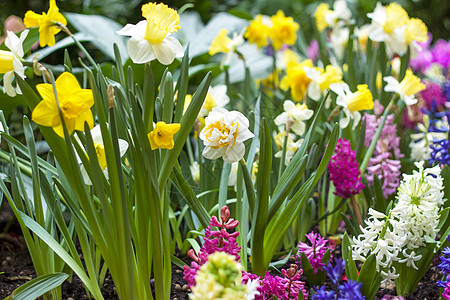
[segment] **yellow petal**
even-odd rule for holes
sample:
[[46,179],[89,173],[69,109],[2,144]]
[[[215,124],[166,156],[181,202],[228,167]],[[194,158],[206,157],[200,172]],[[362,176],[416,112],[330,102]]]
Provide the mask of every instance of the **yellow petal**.
[[87,122],[90,129],[92,129],[94,125],[94,122],[93,115],[90,109],[89,110],[83,111],[80,115],[76,120],[75,129],[80,131],[84,131],[84,126],[85,122]]
[[59,8],[57,7],[56,2],[55,0],[50,0],[50,4],[49,9],[47,15],[48,15],[48,19],[54,22],[58,22],[64,24],[62,25],[67,25],[67,22],[64,16],[59,12]]
[[402,26],[406,24],[407,23],[409,18],[407,12],[398,3],[392,2],[386,8],[386,20],[384,25],[383,26],[384,30],[388,33],[391,33],[394,29]]
[[45,24],[39,27],[39,39],[40,45],[41,47],[45,47],[46,45],[50,46],[54,46],[55,44],[55,40],[54,33],[53,35],[50,31],[50,26],[47,24]]
[[39,84],[35,86],[37,87],[36,88],[39,93],[44,100],[53,100],[53,102],[55,98],[53,90],[53,86],[50,84]]
[[209,49],[209,55],[213,55],[217,53],[228,53],[231,49],[230,45],[231,41],[231,39],[227,36],[228,32],[228,30],[227,29],[222,29],[212,42]]
[[147,26],[145,34],[145,38],[151,43],[161,43],[168,33],[172,33],[176,31],[180,28],[179,23],[180,17],[176,11],[161,3],[160,4],[152,3],[148,3],[142,6],[142,16],[146,18],[147,22]]
[[8,51],[0,50],[0,74],[3,74],[8,72],[14,70],[13,63],[14,57],[12,53],[13,52]]
[[74,75],[68,72],[64,72],[59,76],[55,82],[58,91],[58,95],[60,92],[62,95],[71,94],[74,90],[78,90],[81,89],[81,88],[77,80]]
[[59,122],[59,118],[58,111],[56,105],[51,105],[54,104],[50,101],[44,101],[46,100],[42,101],[36,106],[32,112],[32,120],[36,123],[43,126],[47,126],[48,127],[58,125],[56,124],[55,123],[55,117],[57,117],[56,121],[57,119]]
[[415,18],[411,18],[408,22],[405,31],[405,40],[407,45],[413,41],[423,42],[428,40],[428,32],[427,27],[422,20]]
[[314,16],[316,21],[316,25],[319,31],[323,31],[328,25],[326,21],[325,20],[325,15],[331,12],[333,12],[329,9],[329,5],[325,3],[320,3],[322,4],[319,4],[315,11]]
[[40,24],[39,24],[42,17],[42,15],[40,15],[30,10],[25,13],[24,22],[24,23],[27,28],[34,27],[39,27]]
[[353,95],[347,99],[347,108],[352,112],[370,109],[372,109],[374,104],[373,102],[373,98],[372,94],[365,84],[362,84],[357,86],[358,90],[357,92],[353,93]]

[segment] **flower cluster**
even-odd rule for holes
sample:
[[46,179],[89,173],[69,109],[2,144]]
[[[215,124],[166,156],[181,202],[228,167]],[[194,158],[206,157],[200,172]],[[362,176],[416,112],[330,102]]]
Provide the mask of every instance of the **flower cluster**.
[[361,181],[360,171],[355,156],[355,151],[351,150],[350,141],[339,138],[337,145],[335,150],[336,154],[332,156],[328,168],[330,176],[330,180],[332,181],[336,188],[335,194],[340,197],[344,198],[348,198],[352,195],[359,194],[364,187]]
[[387,215],[369,208],[369,218],[365,221],[366,225],[359,236],[353,238],[353,259],[363,261],[371,254],[376,254],[377,270],[385,280],[398,278],[393,262],[404,263],[409,267],[417,269],[415,262],[421,259],[422,255],[416,254],[418,248],[426,246],[426,237],[434,240],[438,231],[439,215],[443,201],[443,179],[440,175],[441,169],[437,167],[424,169],[424,162],[415,163],[419,170],[410,175],[403,174],[403,180],[398,189],[397,202]]
[[415,58],[411,59],[410,64],[416,71],[420,71],[421,73],[426,74],[430,71],[435,67],[441,68],[447,70],[450,65],[450,42],[441,39],[436,42],[433,47],[429,48],[432,38],[430,34],[427,41],[418,44],[418,52]]
[[[209,255],[220,251],[234,256],[237,262],[240,258],[238,254],[240,250],[236,239],[240,232],[229,233],[228,230],[238,227],[239,222],[230,217],[230,212],[227,206],[223,206],[220,211],[220,217],[221,221],[220,223],[216,216],[212,216],[209,225],[205,230],[205,234],[204,243],[200,249],[197,257],[193,249],[189,250],[188,254],[193,260],[190,269],[188,266],[184,266],[184,278],[190,286],[196,286],[196,275],[201,266],[208,260]],[[220,229],[216,231],[210,227],[217,227]]]
[[[303,253],[305,254],[313,269],[315,274],[317,274],[319,270],[323,270],[324,264],[326,263],[322,262],[325,252],[331,248],[327,245],[328,241],[325,237],[321,237],[319,233],[310,232],[310,233],[306,235],[311,244],[311,245],[301,242],[299,242],[298,247],[298,251],[297,258],[300,262],[301,258],[301,254]],[[330,260],[333,259],[331,255]]]
[[[394,121],[394,114],[387,115],[386,121],[381,134],[378,140],[372,156],[369,161],[369,164],[367,168],[367,179],[372,185],[375,175],[379,178],[382,183],[384,196],[387,197],[395,192],[400,183],[399,178],[401,174],[400,170],[401,164],[398,159],[404,156],[400,153],[399,144],[400,138],[397,134],[397,127]],[[375,101],[374,108],[375,115],[365,114],[366,123],[365,146],[369,146],[381,122],[381,118],[380,117],[383,112],[384,108],[378,101]]]
[[[440,287],[444,288],[443,292],[442,297],[447,300],[450,299],[450,248],[446,247],[442,252],[442,256],[440,256],[441,262],[438,266],[441,270],[441,273],[445,274],[444,275],[445,281],[438,281],[437,284]],[[446,240],[450,241],[450,235]]]
[[363,283],[358,283],[357,281],[347,280],[342,283],[343,284],[338,285],[344,272],[345,265],[344,261],[340,259],[336,259],[334,268],[330,261],[324,268],[325,270],[336,289],[327,291],[325,286],[321,286],[320,288],[314,287],[316,293],[312,297],[313,300],[332,300],[337,299],[341,300],[348,299],[360,300],[365,299],[360,290]]

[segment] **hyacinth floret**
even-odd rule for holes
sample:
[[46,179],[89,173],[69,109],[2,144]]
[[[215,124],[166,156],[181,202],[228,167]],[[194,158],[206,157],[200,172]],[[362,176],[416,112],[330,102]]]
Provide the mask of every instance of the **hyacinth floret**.
[[340,197],[344,198],[348,198],[352,195],[359,194],[361,190],[365,187],[361,180],[361,173],[355,157],[356,153],[355,151],[351,150],[350,141],[340,138],[339,139],[335,151],[336,154],[332,156],[328,168],[331,180],[335,186],[336,189],[335,194]]
[[[193,260],[190,267],[184,265],[184,278],[188,283],[189,286],[195,286],[196,282],[195,279],[197,272],[204,263],[208,260],[208,256],[216,252],[224,252],[235,257],[236,261],[240,261],[240,257],[238,254],[240,250],[236,239],[240,232],[229,233],[228,230],[238,227],[239,222],[230,217],[230,212],[227,206],[223,206],[220,211],[220,222],[216,216],[212,216],[209,225],[205,230],[204,243],[200,249],[197,257],[193,249],[189,249],[188,254]],[[220,230],[213,230],[212,227],[218,227]]]
[[[304,253],[310,263],[312,268],[314,269],[314,272],[316,275],[319,270],[323,270],[325,263],[321,262],[325,253],[330,247],[327,245],[328,241],[325,237],[323,237],[318,233],[311,232],[311,233],[305,235],[309,241],[310,241],[311,245],[301,242],[299,242],[298,247],[298,251],[297,258],[300,262],[301,258],[301,254]],[[330,259],[330,261],[332,257],[332,253]]]

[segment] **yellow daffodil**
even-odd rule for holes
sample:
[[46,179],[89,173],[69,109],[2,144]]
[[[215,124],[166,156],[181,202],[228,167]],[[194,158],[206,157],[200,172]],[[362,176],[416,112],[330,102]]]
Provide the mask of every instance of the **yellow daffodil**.
[[359,111],[363,110],[372,109],[374,104],[372,94],[365,83],[357,86],[357,91],[353,93],[350,90],[349,86],[345,83],[334,83],[330,85],[330,89],[338,95],[336,100],[336,104],[341,106],[344,109],[345,117],[340,120],[340,126],[345,129],[349,124],[351,117],[354,121],[353,128],[354,129],[361,119],[361,115]]
[[286,68],[286,74],[283,78],[280,83],[280,88],[284,90],[290,89],[292,98],[295,101],[299,101],[303,100],[309,85],[312,80],[305,75],[304,66],[312,68],[313,64],[311,59],[307,59],[300,63],[301,64],[291,63]]
[[299,28],[299,24],[294,21],[292,17],[286,17],[282,11],[278,9],[277,14],[271,17],[272,27],[269,29],[268,34],[272,41],[274,49],[276,50],[280,49],[283,45],[294,45],[296,41],[297,37],[296,33]]
[[22,61],[24,54],[22,45],[29,31],[30,30],[25,30],[21,33],[20,38],[15,35],[12,31],[7,31],[7,36],[5,40],[5,46],[11,51],[0,50],[0,74],[4,74],[3,81],[5,90],[8,95],[12,97],[16,96],[17,93],[21,95],[21,91],[19,87],[14,88],[11,83],[11,82],[15,73],[23,79],[26,77],[24,71],[24,67]]
[[227,65],[231,62],[232,56],[235,51],[237,46],[241,45],[244,41],[242,35],[242,34],[233,33],[233,38],[227,37],[228,31],[227,29],[221,29],[219,33],[213,40],[211,44],[208,52],[211,56],[221,52],[226,54],[221,63]]
[[245,39],[246,37],[250,44],[256,44],[258,48],[267,46],[268,42],[268,34],[269,27],[266,21],[265,23],[262,15],[257,15],[254,20],[251,21],[244,35]]
[[[70,135],[75,130],[84,131],[84,124],[86,121],[91,129],[94,123],[92,113],[90,109],[94,105],[94,100],[92,90],[88,89],[82,89],[74,75],[65,71],[55,82],[58,100],[59,104],[65,124]],[[55,97],[52,84],[38,84],[36,88],[43,99],[35,108],[32,113],[32,120],[38,124],[43,126],[52,127],[59,136],[64,137],[63,127],[58,110],[58,106]]]
[[43,12],[41,15],[34,12],[30,10],[25,13],[24,23],[27,28],[34,27],[39,27],[39,34],[40,46],[43,47],[47,45],[51,46],[55,45],[55,36],[61,29],[58,28],[58,22],[66,26],[67,22],[64,16],[60,13],[55,0],[50,0],[50,4],[49,9],[47,13]]
[[318,6],[314,14],[316,20],[316,24],[319,31],[323,31],[326,27],[335,27],[338,23],[339,20],[348,23],[351,17],[351,12],[348,8],[345,0],[336,0],[333,5],[333,10],[330,10],[328,4],[322,3]]
[[428,31],[427,27],[422,20],[415,18],[411,18],[407,23],[405,30],[405,44],[409,44],[414,41],[420,42],[424,42],[428,40]]
[[323,92],[327,90],[332,83],[341,83],[343,74],[341,69],[337,67],[331,65],[327,65],[325,71],[321,68],[316,68],[304,67],[305,72],[307,77],[312,80],[308,88],[308,96],[315,101],[319,100],[319,99]]
[[175,38],[170,35],[175,32],[180,28],[179,23],[180,17],[176,11],[163,4],[149,3],[142,6],[142,16],[147,20],[139,21],[136,25],[128,24],[118,32],[118,34],[131,37],[127,44],[130,57],[134,63],[141,64],[149,62],[156,59],[162,64],[167,65],[172,63],[176,57],[183,57],[184,53],[180,42]]
[[319,31],[323,31],[324,29],[328,27],[328,25],[326,21],[325,22],[325,17],[328,13],[333,12],[329,9],[329,5],[325,3],[320,3],[317,7],[314,13],[315,21],[316,21],[316,25]]
[[253,135],[248,128],[249,124],[248,120],[242,113],[235,111],[230,112],[223,108],[214,107],[205,120],[205,125],[200,134],[200,138],[204,143],[205,147],[202,153],[207,159],[215,159],[223,157],[224,162],[231,163],[236,162],[243,158],[245,151],[244,141],[253,137]]
[[166,149],[171,149],[174,147],[174,143],[173,136],[178,132],[180,128],[180,124],[176,123],[171,124],[167,124],[162,121],[156,123],[156,125],[154,129],[148,135],[152,150],[159,148]]
[[425,89],[426,87],[417,76],[416,77],[409,68],[406,72],[404,79],[400,82],[392,76],[385,77],[384,80],[388,83],[385,87],[385,91],[397,93],[404,102],[408,105],[412,105],[417,103],[417,99],[415,98],[415,94]]

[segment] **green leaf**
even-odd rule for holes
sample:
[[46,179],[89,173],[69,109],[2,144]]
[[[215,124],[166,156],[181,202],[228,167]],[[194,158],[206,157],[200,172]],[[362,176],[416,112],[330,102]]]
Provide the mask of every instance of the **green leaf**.
[[356,280],[358,279],[358,274],[356,265],[354,260],[352,256],[352,249],[351,247],[352,243],[347,233],[345,231],[344,236],[342,242],[342,257],[345,262],[345,268],[346,274],[348,279],[357,281]]
[[55,273],[53,274],[42,275],[27,282],[16,289],[15,288],[14,292],[9,296],[3,299],[5,300],[33,300],[41,296],[47,292],[61,285],[70,275],[63,273]]
[[375,296],[381,284],[382,279],[380,275],[376,270],[376,255],[371,253],[362,266],[357,281],[362,283],[361,291],[364,296],[368,299],[374,299]]

